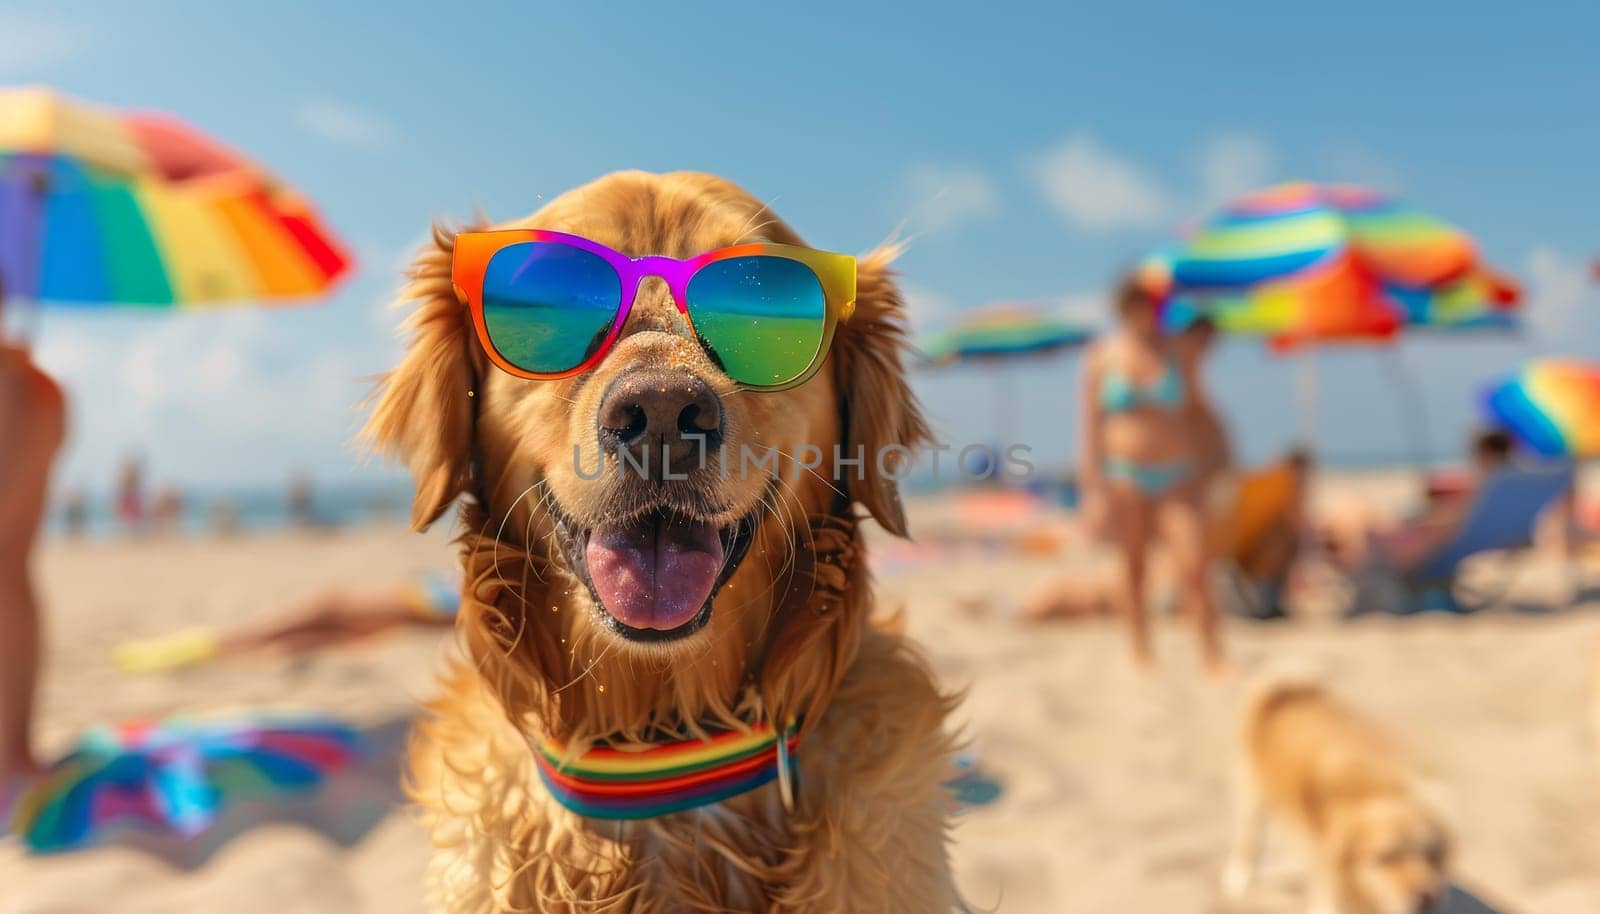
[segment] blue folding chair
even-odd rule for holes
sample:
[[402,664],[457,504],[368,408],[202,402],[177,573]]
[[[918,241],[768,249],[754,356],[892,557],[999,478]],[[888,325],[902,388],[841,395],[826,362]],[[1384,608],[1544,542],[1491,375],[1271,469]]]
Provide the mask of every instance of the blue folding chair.
[[1499,601],[1510,587],[1510,579],[1492,592],[1464,593],[1457,580],[1459,568],[1467,559],[1484,552],[1522,549],[1531,546],[1538,517],[1574,485],[1574,467],[1565,464],[1554,466],[1518,467],[1499,471],[1484,480],[1455,535],[1417,567],[1400,571],[1399,578],[1410,598],[1402,613],[1436,610],[1458,613],[1472,612]]

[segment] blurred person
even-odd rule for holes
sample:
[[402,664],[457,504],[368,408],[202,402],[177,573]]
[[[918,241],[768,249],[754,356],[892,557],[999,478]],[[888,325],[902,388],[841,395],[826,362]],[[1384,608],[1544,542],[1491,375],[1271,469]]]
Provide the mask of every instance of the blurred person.
[[143,532],[148,519],[144,490],[144,476],[142,460],[136,455],[129,455],[123,459],[118,468],[115,489],[114,514],[119,523],[130,532]]
[[[1207,486],[1217,483],[1233,469],[1233,456],[1230,436],[1225,423],[1211,402],[1205,398],[1194,398],[1191,407],[1198,457],[1196,472]],[[1181,356],[1194,364],[1196,376],[1203,375],[1203,366],[1214,350],[1218,332],[1214,322],[1209,317],[1202,315],[1192,320],[1178,334],[1173,347]]]
[[367,640],[385,632],[405,627],[452,628],[460,603],[462,582],[459,574],[440,573],[425,575],[412,585],[363,592],[331,591],[319,594],[290,609],[283,617],[258,626],[249,626],[222,635],[205,628],[193,628],[150,639],[120,645],[113,656],[118,666],[128,672],[156,672],[257,653],[276,653],[293,657]]
[[1053,581],[1037,591],[1019,607],[1018,618],[1028,622],[1071,621],[1113,617],[1118,609],[1117,600],[1118,587],[1116,582],[1099,579],[1085,580],[1073,577],[1064,577]]
[[1513,439],[1501,429],[1481,429],[1472,435],[1467,445],[1468,469],[1457,484],[1446,491],[1431,491],[1422,510],[1396,523],[1359,515],[1336,520],[1328,535],[1336,558],[1347,569],[1360,568],[1375,560],[1401,570],[1414,567],[1450,540],[1465,519],[1478,492],[1488,477],[1511,466],[1514,449]]
[[64,494],[61,512],[64,535],[73,538],[82,537],[87,531],[90,510],[87,493],[81,488],[73,488]]
[[1133,660],[1143,668],[1152,662],[1146,605],[1147,555],[1162,526],[1175,561],[1181,611],[1196,625],[1205,665],[1216,674],[1225,669],[1218,609],[1209,590],[1210,547],[1204,503],[1205,488],[1216,454],[1210,453],[1196,416],[1212,415],[1201,385],[1195,346],[1178,344],[1161,334],[1156,299],[1131,277],[1123,281],[1116,294],[1118,327],[1089,347],[1080,394],[1083,419],[1079,475],[1089,529],[1109,537],[1120,550],[1123,567],[1117,602],[1128,627]]
[[[31,559],[45,511],[46,495],[52,465],[66,435],[65,398],[59,386],[33,362],[26,349],[0,338],[0,632],[0,782],[0,804],[20,781],[37,771],[31,740],[34,698],[39,671],[40,639],[39,607],[31,573]],[[0,317],[3,313],[4,289],[0,287]]]
[[242,529],[240,512],[236,502],[226,497],[221,497],[212,501],[207,508],[207,522],[212,532],[217,536],[228,537],[237,535]]
[[314,486],[308,474],[296,473],[289,481],[286,494],[286,511],[291,524],[302,527],[314,526],[316,522],[314,504]]
[[1491,471],[1505,467],[1514,455],[1514,442],[1509,433],[1499,429],[1485,427],[1474,431],[1467,444],[1467,465],[1453,472],[1430,474],[1423,499],[1430,508],[1469,501],[1474,494],[1485,470]]
[[152,499],[150,509],[150,521],[153,531],[162,534],[170,534],[181,530],[184,505],[183,493],[175,486],[167,485],[158,488]]

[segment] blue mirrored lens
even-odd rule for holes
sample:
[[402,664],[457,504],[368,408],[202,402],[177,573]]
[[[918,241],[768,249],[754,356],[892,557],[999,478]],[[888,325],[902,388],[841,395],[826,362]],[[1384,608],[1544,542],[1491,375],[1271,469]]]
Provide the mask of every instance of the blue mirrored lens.
[[564,373],[580,366],[602,346],[621,304],[621,279],[607,260],[593,253],[558,242],[534,241],[509,245],[494,254],[486,268],[483,284],[483,311],[490,341],[505,360],[528,372],[544,374]]

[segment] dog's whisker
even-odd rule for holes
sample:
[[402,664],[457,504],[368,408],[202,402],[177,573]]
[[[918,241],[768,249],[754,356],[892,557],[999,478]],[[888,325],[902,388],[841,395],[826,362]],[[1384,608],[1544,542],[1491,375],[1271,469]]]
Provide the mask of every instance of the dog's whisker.
[[[498,581],[504,589],[516,595],[522,607],[516,634],[504,648],[504,653],[507,658],[511,657],[520,645],[527,629],[529,608],[524,577],[522,589],[515,588],[505,577],[500,563],[496,561],[495,568]],[[510,504],[504,514],[496,533],[493,544],[497,557],[503,543],[503,536],[512,514],[523,499],[540,487],[542,480],[537,480],[519,494]]]
[[786,453],[782,450],[776,448],[772,450],[780,459],[786,458],[793,462],[796,468],[808,473],[825,486],[837,496],[841,498],[846,497],[847,493],[834,484],[834,481],[827,478],[816,472],[814,468],[800,462],[791,454]]
[[553,695],[558,695],[575,685],[586,677],[611,653],[618,643],[617,639],[610,639],[601,650],[600,654],[592,659],[582,671],[565,684],[551,691]]

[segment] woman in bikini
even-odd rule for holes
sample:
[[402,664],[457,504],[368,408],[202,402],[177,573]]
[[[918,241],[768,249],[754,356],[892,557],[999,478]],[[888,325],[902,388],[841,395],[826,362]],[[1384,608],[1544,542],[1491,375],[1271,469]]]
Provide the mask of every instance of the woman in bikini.
[[1203,421],[1210,413],[1197,370],[1197,349],[1177,346],[1161,333],[1155,299],[1131,278],[1118,288],[1116,303],[1119,326],[1088,350],[1081,392],[1083,427],[1080,461],[1080,485],[1090,529],[1110,538],[1121,550],[1122,572],[1116,602],[1129,628],[1133,658],[1142,668],[1152,660],[1145,604],[1148,550],[1159,532],[1164,532],[1173,557],[1184,614],[1196,625],[1205,663],[1213,673],[1224,670],[1218,609],[1209,592],[1209,548],[1204,504],[1207,475]]

